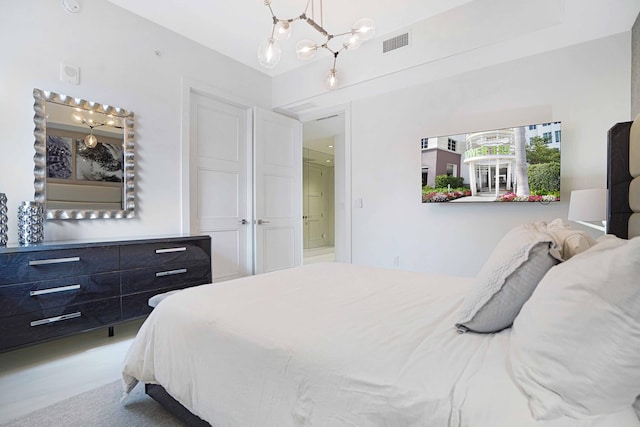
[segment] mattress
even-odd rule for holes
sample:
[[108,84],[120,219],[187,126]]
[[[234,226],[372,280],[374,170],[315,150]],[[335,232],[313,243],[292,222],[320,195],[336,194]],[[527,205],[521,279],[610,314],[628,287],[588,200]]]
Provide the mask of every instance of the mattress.
[[458,334],[454,326],[471,279],[336,263],[316,264],[187,289],[163,300],[144,323],[126,357],[123,370],[124,387],[128,392],[139,382],[160,384],[187,409],[215,426],[233,427],[374,426],[455,426],[636,427],[640,423],[632,410],[586,420],[564,418],[540,423],[531,417],[526,398],[510,378],[508,356],[510,329],[494,334]]

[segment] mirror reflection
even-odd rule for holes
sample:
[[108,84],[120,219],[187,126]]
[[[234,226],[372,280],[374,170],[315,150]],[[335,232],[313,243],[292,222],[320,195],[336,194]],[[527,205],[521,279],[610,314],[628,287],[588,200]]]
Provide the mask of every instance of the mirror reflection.
[[36,201],[45,202],[48,219],[132,217],[134,209],[133,180],[133,114],[122,109],[35,89],[34,94],[36,101],[36,169]]

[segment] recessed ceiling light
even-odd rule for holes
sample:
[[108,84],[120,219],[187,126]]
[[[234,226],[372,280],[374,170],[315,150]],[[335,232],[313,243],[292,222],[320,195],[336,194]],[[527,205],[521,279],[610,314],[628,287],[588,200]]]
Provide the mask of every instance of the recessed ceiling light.
[[334,148],[334,146],[333,145],[329,145],[328,148]]

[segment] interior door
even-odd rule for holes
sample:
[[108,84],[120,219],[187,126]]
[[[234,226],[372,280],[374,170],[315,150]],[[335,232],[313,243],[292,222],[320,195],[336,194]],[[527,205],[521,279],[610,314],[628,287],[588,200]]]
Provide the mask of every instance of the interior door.
[[302,265],[302,127],[299,121],[257,107],[254,112],[254,161],[255,269],[256,274]]
[[251,122],[251,110],[196,93],[192,93],[190,109],[190,192],[191,232],[210,235],[212,239],[212,258],[214,282],[227,280],[252,274],[252,237],[250,196],[251,192],[250,168]]
[[304,221],[306,249],[311,249],[326,246],[326,235],[327,231],[325,214],[326,209],[325,186],[324,167],[312,164],[307,164],[306,169],[306,184],[305,201],[306,209],[303,217]]

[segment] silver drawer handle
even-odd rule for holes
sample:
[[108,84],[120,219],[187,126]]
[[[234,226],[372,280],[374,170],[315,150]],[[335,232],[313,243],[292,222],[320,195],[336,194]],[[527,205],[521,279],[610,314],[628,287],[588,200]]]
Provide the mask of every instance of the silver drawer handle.
[[80,317],[81,316],[81,312],[76,312],[63,315],[34,321],[30,322],[30,326],[32,327],[62,321]]
[[75,284],[77,285],[71,285],[53,288],[44,289],[40,290],[30,291],[30,296],[36,296],[48,294],[61,292],[80,289],[80,285]]
[[156,273],[156,277],[160,277],[174,275],[182,274],[187,272],[187,269],[185,268],[181,269],[167,271],[159,272]]
[[72,262],[76,262],[80,261],[80,257],[69,257],[67,258],[56,258],[52,259],[34,260],[29,261],[29,266],[34,266],[54,264],[67,263]]
[[177,247],[177,248],[157,249],[155,250],[156,254],[169,253],[186,251],[188,249],[185,247]]

